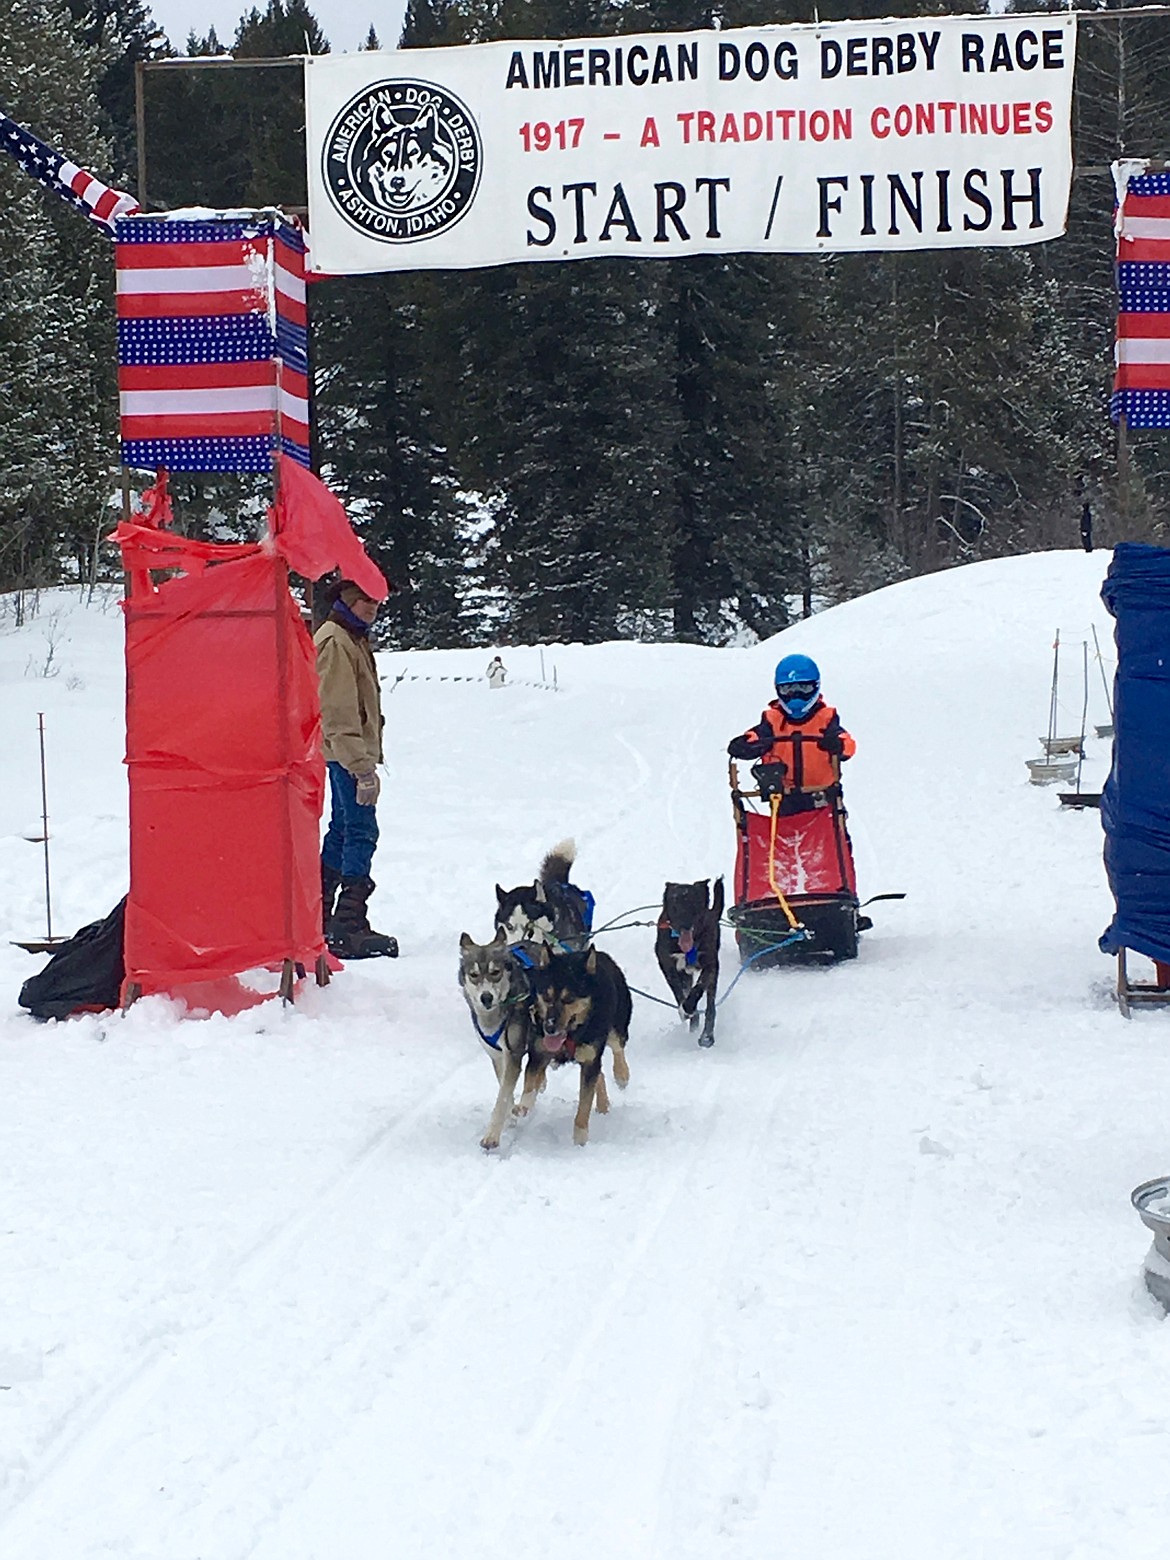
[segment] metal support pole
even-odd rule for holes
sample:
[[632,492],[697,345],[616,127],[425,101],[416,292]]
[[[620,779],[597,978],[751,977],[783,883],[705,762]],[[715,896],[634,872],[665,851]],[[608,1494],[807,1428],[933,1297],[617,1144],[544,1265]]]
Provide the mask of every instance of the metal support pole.
[[45,895],[46,899],[46,941],[53,942],[53,935],[51,913],[49,834],[47,806],[47,787],[43,713],[38,713],[38,723],[42,811]]

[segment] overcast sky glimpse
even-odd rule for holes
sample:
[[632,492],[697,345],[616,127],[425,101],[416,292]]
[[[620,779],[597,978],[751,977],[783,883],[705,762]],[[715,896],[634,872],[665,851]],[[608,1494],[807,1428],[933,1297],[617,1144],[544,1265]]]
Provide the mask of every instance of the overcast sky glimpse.
[[[339,52],[362,47],[372,22],[384,48],[397,46],[406,0],[321,0],[310,6],[333,50]],[[262,12],[265,7],[264,0],[150,0],[151,12],[177,50],[183,51],[189,31],[194,30],[201,36],[213,25],[222,43],[230,46],[241,16],[255,3]]]

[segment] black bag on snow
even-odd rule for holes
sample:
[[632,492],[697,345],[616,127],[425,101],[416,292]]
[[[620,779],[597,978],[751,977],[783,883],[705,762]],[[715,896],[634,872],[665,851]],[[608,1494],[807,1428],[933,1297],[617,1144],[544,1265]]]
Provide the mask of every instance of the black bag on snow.
[[124,915],[126,901],[124,897],[104,919],[85,926],[58,948],[44,968],[24,982],[17,1001],[39,1019],[61,1019],[86,1008],[116,1008],[119,1004],[124,971]]

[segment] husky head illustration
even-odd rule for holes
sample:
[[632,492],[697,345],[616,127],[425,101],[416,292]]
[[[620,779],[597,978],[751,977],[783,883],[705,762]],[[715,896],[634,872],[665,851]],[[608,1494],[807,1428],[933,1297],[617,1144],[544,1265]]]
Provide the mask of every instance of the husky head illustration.
[[366,172],[366,185],[372,201],[386,211],[399,215],[420,210],[429,206],[444,194],[458,171],[455,150],[444,131],[434,105],[410,111],[410,119],[399,117],[405,112],[378,105],[374,112]]

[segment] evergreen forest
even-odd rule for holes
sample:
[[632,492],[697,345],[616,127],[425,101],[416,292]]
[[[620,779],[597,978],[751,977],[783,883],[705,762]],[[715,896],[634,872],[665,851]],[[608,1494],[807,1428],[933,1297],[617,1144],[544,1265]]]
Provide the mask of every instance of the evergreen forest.
[[[601,260],[323,280],[310,288],[318,464],[396,587],[381,632],[399,647],[644,637],[718,643],[772,633],[803,613],[904,577],[997,555],[1079,545],[1086,509],[1098,547],[1123,539],[1165,540],[1170,514],[1165,435],[1131,432],[1121,447],[1108,415],[1115,309],[1110,161],[1121,155],[1170,159],[1170,16],[1116,15],[1087,9],[1080,31],[1074,116],[1075,175],[1067,236],[1035,247],[875,255],[695,257],[670,261]],[[147,190],[138,189],[135,65],[209,55],[271,61],[330,49],[326,26],[305,0],[271,0],[241,16],[234,38],[167,39],[143,0],[6,0],[0,20],[0,110],[155,211],[190,205],[305,207],[303,95],[297,63],[245,70],[153,69],[145,74]],[[0,164],[0,591],[112,576],[118,561],[104,541],[120,505],[112,243],[3,157]],[[808,0],[410,0],[400,39],[367,38],[369,49],[727,27],[813,19]],[[253,536],[266,486],[250,478],[175,478],[181,524],[209,538]],[[820,20],[887,16],[890,0],[822,0]],[[902,14],[970,13],[979,6],[900,0]]]

